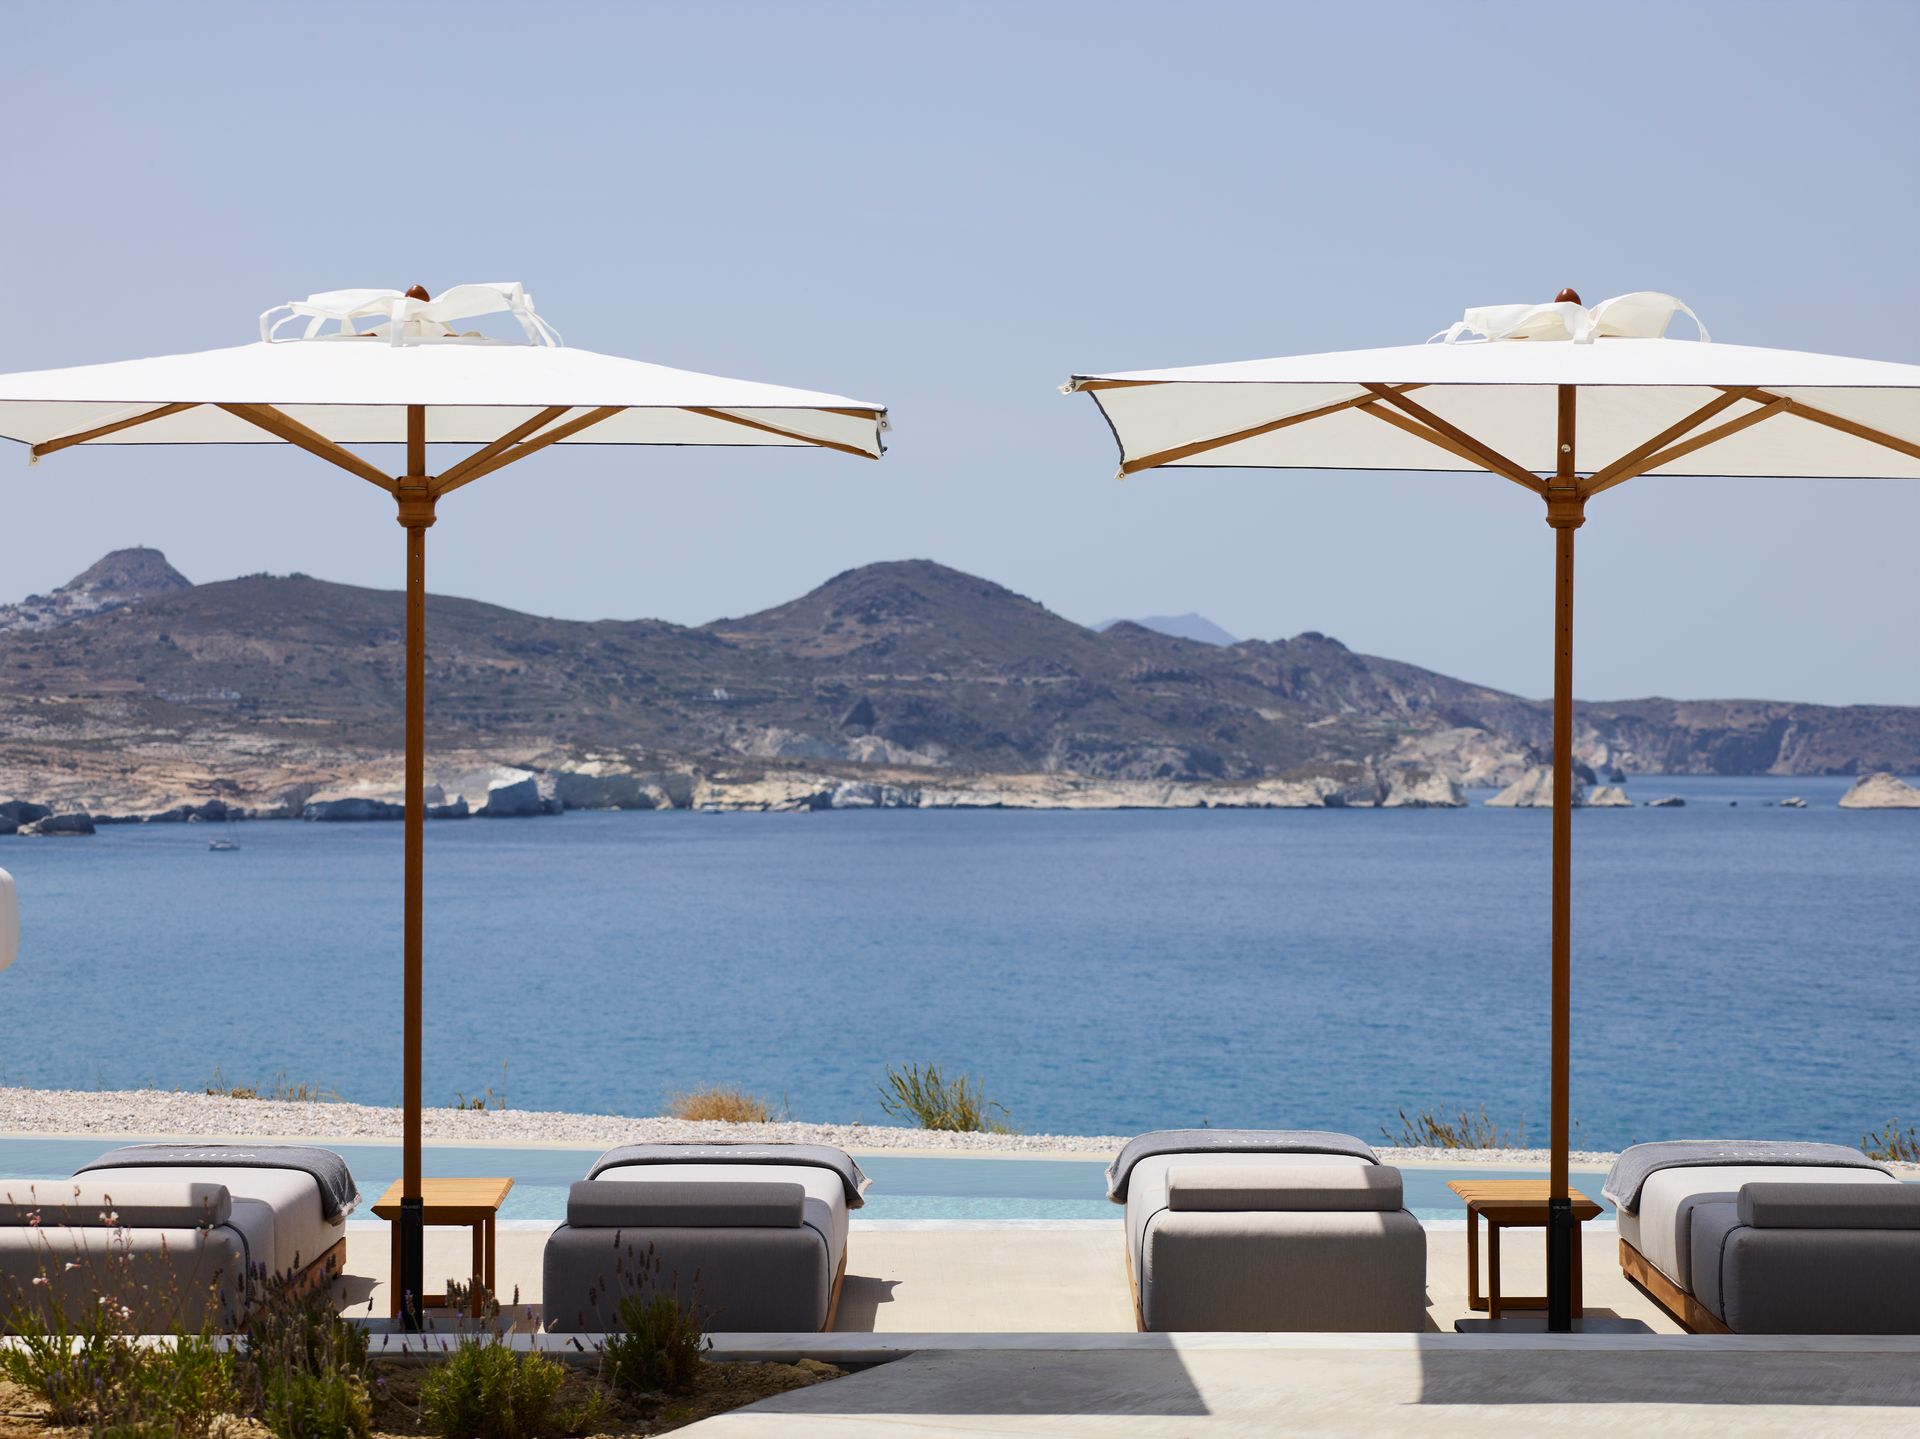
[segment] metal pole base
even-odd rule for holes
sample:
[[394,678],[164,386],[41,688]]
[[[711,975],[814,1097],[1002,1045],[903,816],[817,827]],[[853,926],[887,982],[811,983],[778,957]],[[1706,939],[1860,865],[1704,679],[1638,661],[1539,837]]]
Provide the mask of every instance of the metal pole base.
[[391,1277],[391,1282],[398,1287],[401,1303],[400,1312],[403,1328],[418,1333],[424,1326],[424,1203],[421,1197],[402,1197],[399,1218],[399,1272]]
[[1572,1257],[1574,1225],[1571,1197],[1549,1198],[1546,1233],[1547,1285],[1547,1329],[1551,1332],[1570,1332],[1572,1328],[1572,1296],[1573,1290]]

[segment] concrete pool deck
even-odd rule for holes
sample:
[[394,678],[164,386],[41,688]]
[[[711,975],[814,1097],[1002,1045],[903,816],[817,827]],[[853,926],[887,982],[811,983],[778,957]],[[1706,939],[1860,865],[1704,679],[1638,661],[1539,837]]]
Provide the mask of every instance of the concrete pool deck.
[[[845,1333],[1133,1333],[1134,1325],[1120,1223],[864,1225],[856,1219],[850,1235],[848,1265],[835,1331]],[[1616,1231],[1610,1226],[1589,1225],[1583,1250],[1583,1279],[1588,1312],[1642,1321],[1656,1333],[1678,1334],[1678,1326],[1624,1280],[1617,1261]],[[1472,1314],[1467,1305],[1464,1224],[1428,1224],[1428,1323],[1431,1332],[1451,1332],[1455,1320]],[[389,1240],[384,1223],[350,1225],[342,1301],[356,1312],[384,1316],[389,1312]],[[497,1235],[497,1269],[501,1302],[539,1303],[542,1254],[552,1225],[531,1221],[502,1226]],[[1521,1230],[1503,1248],[1503,1289],[1510,1294],[1540,1293],[1544,1286],[1544,1246],[1540,1237]],[[436,1292],[446,1276],[464,1278],[472,1263],[466,1230],[428,1229],[426,1275]]]

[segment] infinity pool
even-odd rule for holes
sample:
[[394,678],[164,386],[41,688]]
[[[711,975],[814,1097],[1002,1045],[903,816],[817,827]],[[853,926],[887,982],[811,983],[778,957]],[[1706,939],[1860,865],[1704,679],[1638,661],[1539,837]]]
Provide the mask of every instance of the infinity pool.
[[[859,1221],[1005,1221],[1118,1220],[1122,1211],[1105,1199],[1104,1165],[1098,1161],[904,1156],[876,1153],[858,1157],[873,1182]],[[557,1221],[563,1216],[568,1185],[585,1174],[598,1149],[496,1148],[428,1146],[423,1157],[427,1175],[511,1176],[516,1183],[501,1214],[504,1220]],[[105,1140],[0,1138],[0,1180],[68,1175],[113,1144]],[[1422,1220],[1462,1219],[1462,1203],[1445,1188],[1455,1178],[1542,1178],[1544,1172],[1471,1167],[1404,1169],[1407,1208]],[[400,1174],[401,1152],[397,1145],[331,1144],[348,1161],[368,1205]],[[1599,1199],[1599,1175],[1577,1173],[1573,1183],[1591,1198]]]

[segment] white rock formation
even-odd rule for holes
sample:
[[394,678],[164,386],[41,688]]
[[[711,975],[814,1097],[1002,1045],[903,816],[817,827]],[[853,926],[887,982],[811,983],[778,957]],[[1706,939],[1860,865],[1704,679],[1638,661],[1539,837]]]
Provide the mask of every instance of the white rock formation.
[[555,782],[551,777],[513,766],[489,766],[441,779],[439,787],[464,804],[468,813],[485,817],[520,817],[558,812],[562,806],[554,796]]
[[1506,786],[1525,774],[1528,768],[1525,751],[1512,742],[1477,727],[1458,727],[1404,737],[1385,762],[1392,764],[1411,762],[1450,774],[1464,787]]
[[1603,785],[1595,788],[1585,801],[1586,807],[1632,807],[1633,802],[1622,787],[1614,785]]
[[565,809],[667,809],[691,805],[694,779],[685,771],[637,769],[616,761],[590,760],[552,773],[552,795]]
[[848,741],[844,747],[846,757],[856,763],[921,768],[939,768],[947,763],[947,752],[938,745],[927,751],[916,750],[873,735],[864,735]]
[[1839,802],[1840,807],[1852,809],[1920,809],[1920,790],[1904,782],[1892,774],[1882,770],[1859,778]]
[[[363,783],[352,787],[317,791],[307,797],[297,811],[301,818],[311,821],[397,821],[405,818],[404,792],[400,788]],[[468,818],[469,808],[463,796],[448,796],[439,784],[427,784],[423,791],[427,819]]]
[[1094,779],[1062,774],[983,776],[966,783],[924,783],[908,777],[867,781],[792,772],[739,778],[704,776],[695,788],[691,807],[708,812],[773,811],[867,808],[978,808],[1087,810],[1201,808],[1453,807],[1464,803],[1458,786],[1448,777],[1416,769],[1391,770],[1382,782],[1352,766],[1339,772],[1293,780],[1268,780],[1240,785]]
[[1450,776],[1438,772],[1412,769],[1393,769],[1386,772],[1387,792],[1379,804],[1384,808],[1415,807],[1463,807],[1466,802],[1461,786]]
[[[1485,804],[1492,807],[1551,807],[1553,802],[1553,771],[1551,767],[1535,766],[1496,795],[1486,800]],[[1586,805],[1586,786],[1576,779],[1572,785],[1572,803],[1576,808]]]
[[536,776],[526,772],[511,772],[491,780],[486,787],[484,802],[475,812],[482,817],[520,817],[542,813],[542,803]]

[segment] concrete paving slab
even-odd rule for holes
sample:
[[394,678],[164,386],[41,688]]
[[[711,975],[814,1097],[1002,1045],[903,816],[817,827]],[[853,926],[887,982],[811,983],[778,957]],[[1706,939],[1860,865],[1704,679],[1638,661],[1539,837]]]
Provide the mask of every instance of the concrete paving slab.
[[1112,1436],[1262,1436],[1474,1436],[1566,1431],[1727,1436],[1905,1436],[1920,1428],[1920,1369],[1912,1353],[1748,1352],[1692,1349],[1692,1340],[1671,1340],[1641,1348],[1528,1347],[1436,1336],[1395,1347],[1185,1347],[1169,1339],[1154,1347],[1080,1351],[930,1351],[701,1422],[682,1431],[690,1439],[804,1439],[814,1436],[964,1435],[1102,1439]]

